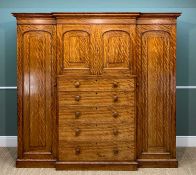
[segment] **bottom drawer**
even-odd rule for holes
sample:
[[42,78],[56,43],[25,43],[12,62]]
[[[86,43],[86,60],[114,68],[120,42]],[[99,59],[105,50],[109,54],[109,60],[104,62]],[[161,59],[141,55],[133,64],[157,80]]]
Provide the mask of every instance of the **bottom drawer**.
[[61,141],[59,145],[59,161],[131,161],[135,160],[135,147],[134,142],[99,142],[95,143],[81,142],[70,142],[68,143],[64,141],[64,142]]

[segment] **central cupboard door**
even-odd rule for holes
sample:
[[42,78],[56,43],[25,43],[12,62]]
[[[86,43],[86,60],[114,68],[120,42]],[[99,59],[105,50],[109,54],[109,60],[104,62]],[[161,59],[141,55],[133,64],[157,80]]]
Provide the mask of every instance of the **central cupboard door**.
[[57,48],[58,74],[68,74],[70,73],[76,75],[113,75],[124,76],[125,72],[128,75],[135,75],[134,65],[135,59],[134,42],[136,31],[135,25],[62,25],[58,24],[57,27],[57,33],[58,43]]
[[58,107],[58,161],[134,161],[136,158],[135,143],[136,145],[135,134],[136,127],[135,118],[135,81],[133,65],[134,59],[133,39],[135,34],[135,26],[127,25],[57,25],[57,32],[58,42],[57,53],[58,65],[57,69],[58,75],[57,79]]

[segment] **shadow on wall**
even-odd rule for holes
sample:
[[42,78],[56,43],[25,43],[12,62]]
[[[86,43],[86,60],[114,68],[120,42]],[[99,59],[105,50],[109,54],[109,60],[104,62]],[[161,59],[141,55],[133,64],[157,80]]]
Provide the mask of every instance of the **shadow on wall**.
[[[12,22],[0,23],[0,32],[1,30],[3,34],[3,38],[4,39],[0,38],[0,42],[5,42],[0,44],[4,50],[1,51],[5,54],[0,54],[1,56],[1,61],[2,65],[0,65],[0,69],[4,69],[0,71],[2,73],[4,77],[1,76],[3,80],[4,80],[0,86],[16,86],[16,25],[15,21]],[[17,135],[17,109],[16,90],[14,89],[12,90],[0,90],[0,101],[1,105],[0,112],[0,135],[5,136],[13,136]]]

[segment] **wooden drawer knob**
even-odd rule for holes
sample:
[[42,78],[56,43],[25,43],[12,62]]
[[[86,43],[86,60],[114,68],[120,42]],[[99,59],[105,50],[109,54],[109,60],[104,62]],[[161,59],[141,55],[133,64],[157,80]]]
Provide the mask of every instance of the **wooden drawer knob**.
[[75,112],[75,118],[79,118],[81,114],[80,112]]
[[114,148],[113,151],[114,155],[117,155],[119,152],[118,148]]
[[113,112],[113,117],[115,118],[119,116],[118,112]]
[[74,84],[74,85],[76,88],[80,87],[80,82],[78,81],[77,80]]
[[79,96],[75,96],[75,101],[80,101],[81,97]]
[[118,87],[118,82],[113,82],[113,87],[116,88]]
[[114,103],[115,102],[119,101],[118,100],[118,96],[114,95],[116,96],[113,96]]
[[113,132],[114,135],[117,136],[119,132],[118,133],[118,129],[114,129]]
[[75,136],[79,136],[81,131],[80,130],[78,127],[76,130],[75,128]]
[[76,148],[75,149],[75,154],[78,155],[81,153],[80,148],[78,147]]

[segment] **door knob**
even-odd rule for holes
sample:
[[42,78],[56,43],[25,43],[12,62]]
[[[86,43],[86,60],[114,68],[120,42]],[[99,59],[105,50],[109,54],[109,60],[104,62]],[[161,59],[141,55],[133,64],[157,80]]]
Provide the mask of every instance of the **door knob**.
[[118,148],[114,148],[113,151],[114,155],[117,155],[119,152]]
[[79,136],[80,132],[80,129],[78,127],[75,131],[75,136]]
[[118,115],[118,112],[113,112],[113,116],[114,118],[118,117],[119,113]]
[[113,97],[114,102],[118,101],[118,96],[116,95],[114,96]]
[[75,100],[78,101],[79,101],[81,97],[79,96],[75,96]]
[[78,81],[77,80],[74,84],[74,85],[77,89],[80,85],[80,82]]
[[81,152],[79,147],[76,147],[75,150],[75,154],[77,155],[81,154],[79,153]]
[[117,136],[119,132],[118,133],[118,129],[114,129],[113,132],[114,135]]
[[118,87],[118,82],[113,82],[113,87],[116,88]]
[[81,114],[80,112],[75,112],[75,118],[79,118]]

